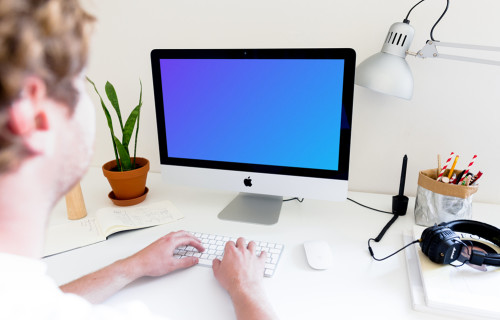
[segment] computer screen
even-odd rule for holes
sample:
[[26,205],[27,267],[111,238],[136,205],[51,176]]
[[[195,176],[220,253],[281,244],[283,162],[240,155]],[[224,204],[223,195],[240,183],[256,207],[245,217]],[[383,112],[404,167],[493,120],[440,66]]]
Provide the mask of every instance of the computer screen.
[[292,196],[333,200],[345,199],[347,194],[355,55],[353,49],[156,49],[151,54],[161,166],[165,181],[272,196]]

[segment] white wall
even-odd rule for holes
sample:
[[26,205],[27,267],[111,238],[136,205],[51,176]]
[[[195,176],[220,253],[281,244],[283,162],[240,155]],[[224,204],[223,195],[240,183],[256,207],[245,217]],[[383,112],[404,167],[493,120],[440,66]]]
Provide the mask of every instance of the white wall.
[[[104,1],[84,0],[85,6],[98,17],[88,73],[103,92],[106,79],[114,84],[126,114],[138,103],[139,77],[144,84],[144,97],[138,153],[150,159],[153,171],[159,171],[159,163],[151,71],[149,53],[153,48],[245,48],[300,47],[353,47],[357,53],[357,64],[380,49],[389,27],[393,22],[402,21],[408,10],[418,1],[398,0],[371,1],[361,0],[254,0],[250,1],[232,0],[108,0]],[[419,170],[437,167],[437,153],[446,158],[452,150],[461,156],[458,167],[465,167],[474,154],[478,154],[475,169],[484,171],[476,201],[500,203],[500,67],[443,60],[423,60],[407,57],[415,79],[414,98],[408,101],[377,94],[359,86],[355,88],[350,180],[350,190],[395,194],[398,190],[402,158],[405,153],[409,156],[406,195],[415,195]],[[500,21],[496,18],[500,9],[500,2],[493,0],[453,0],[447,14],[433,33],[436,40],[494,46],[500,47]],[[430,28],[444,9],[446,0],[424,2],[411,13],[410,20],[416,32],[411,51],[418,51],[429,37]],[[113,158],[111,143],[105,119],[95,94],[91,93],[97,107],[98,136],[93,164],[99,165]]]

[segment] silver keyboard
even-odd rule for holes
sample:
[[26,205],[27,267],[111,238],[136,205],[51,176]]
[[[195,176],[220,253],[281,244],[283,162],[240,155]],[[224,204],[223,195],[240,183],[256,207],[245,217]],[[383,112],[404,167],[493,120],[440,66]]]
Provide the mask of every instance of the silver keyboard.
[[[196,232],[189,232],[201,241],[205,249],[203,253],[198,252],[198,250],[191,246],[182,246],[175,249],[174,253],[174,257],[181,259],[186,256],[194,256],[199,258],[199,262],[198,265],[212,267],[212,261],[216,258],[222,260],[224,252],[225,245],[227,241],[231,241],[236,242],[237,238],[212,234]],[[253,240],[256,244],[256,251],[258,255],[263,251],[267,252],[267,257],[265,265],[264,276],[267,277],[272,277],[274,274],[282,253],[284,246],[281,244]]]

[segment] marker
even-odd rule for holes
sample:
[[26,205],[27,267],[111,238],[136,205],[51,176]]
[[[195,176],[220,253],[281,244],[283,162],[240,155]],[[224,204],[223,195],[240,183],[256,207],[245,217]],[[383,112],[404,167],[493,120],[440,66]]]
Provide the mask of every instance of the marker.
[[462,184],[462,185],[469,186],[470,184],[471,179],[472,181],[472,175],[467,175]]
[[454,169],[456,165],[457,161],[459,157],[458,154],[455,158],[455,159],[451,168],[448,175],[448,179],[451,179],[452,175],[454,171]]
[[471,180],[472,180],[473,174],[469,172],[465,176],[465,178],[463,178],[463,183],[462,181],[461,185],[467,186],[469,185]]
[[454,182],[454,184],[457,184],[458,185],[460,180],[461,180],[464,175],[465,171],[466,170],[464,170],[460,172],[456,178]]
[[483,174],[480,170],[472,180],[470,184],[473,185],[477,182],[477,181]]

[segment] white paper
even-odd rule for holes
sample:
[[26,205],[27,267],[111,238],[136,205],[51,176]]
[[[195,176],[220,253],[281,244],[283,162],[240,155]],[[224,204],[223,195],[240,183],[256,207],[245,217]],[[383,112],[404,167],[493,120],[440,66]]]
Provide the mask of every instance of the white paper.
[[47,230],[43,256],[47,256],[85,246],[106,240],[106,237],[102,235],[98,226],[97,226],[95,218],[86,218],[76,221],[69,221],[63,224],[51,226]]
[[48,256],[103,241],[110,235],[116,232],[154,226],[169,223],[183,218],[183,214],[178,211],[170,201],[163,201],[143,206],[123,207],[108,207],[100,209],[96,212],[95,218],[86,218],[57,225],[49,226],[46,235],[46,239],[44,247],[44,256]]
[[168,223],[180,219],[184,216],[175,208],[171,202],[167,201],[164,201],[146,206],[134,207],[113,207],[103,208],[97,211],[96,215],[101,231],[106,237],[116,232],[126,230],[143,228]]

